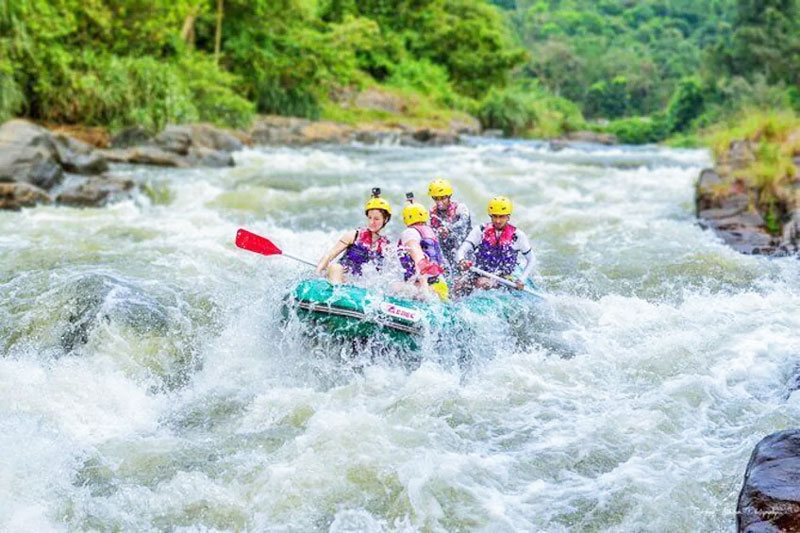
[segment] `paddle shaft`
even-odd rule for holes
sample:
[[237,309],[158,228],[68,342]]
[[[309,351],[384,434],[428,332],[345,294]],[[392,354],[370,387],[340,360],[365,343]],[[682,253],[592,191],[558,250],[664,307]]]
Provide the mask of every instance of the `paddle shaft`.
[[[480,275],[494,280],[505,286],[512,288],[517,289],[517,284],[514,282],[502,277],[473,266],[469,268],[470,271]],[[528,293],[533,295],[540,296],[540,294],[527,287],[523,287],[521,290]]]
[[316,264],[308,260],[289,254],[285,252],[282,252],[281,256],[282,255],[286,257],[305,264],[310,266],[316,268]]

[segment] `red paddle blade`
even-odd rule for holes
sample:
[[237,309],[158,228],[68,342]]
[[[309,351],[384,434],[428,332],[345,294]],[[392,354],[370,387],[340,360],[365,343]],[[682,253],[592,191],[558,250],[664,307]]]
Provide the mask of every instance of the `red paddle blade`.
[[237,247],[267,256],[271,255],[282,254],[282,250],[276,246],[269,240],[263,237],[243,229],[238,229],[235,242]]

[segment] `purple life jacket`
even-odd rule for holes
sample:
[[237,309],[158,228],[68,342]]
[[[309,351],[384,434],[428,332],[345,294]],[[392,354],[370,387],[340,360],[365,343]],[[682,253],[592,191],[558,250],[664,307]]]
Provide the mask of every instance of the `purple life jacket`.
[[516,239],[516,228],[510,224],[506,224],[499,236],[499,238],[492,224],[482,227],[483,233],[483,238],[476,251],[475,258],[475,265],[479,268],[495,274],[507,276],[512,274],[517,264],[517,250],[513,249],[513,244]]
[[[410,227],[414,229],[420,234],[420,245],[423,253],[429,260],[443,268],[444,264],[444,260],[438,240],[434,231],[427,225],[415,225]],[[402,266],[404,270],[404,280],[408,280],[416,275],[416,267],[414,261],[405,249],[401,239],[398,243],[398,255]]]
[[365,228],[356,229],[356,235],[353,243],[347,246],[342,257],[339,262],[344,267],[346,271],[354,275],[362,275],[363,265],[369,262],[374,262],[376,270],[380,271],[384,261],[383,248],[388,245],[388,240],[384,237],[379,235],[374,239],[372,232]]

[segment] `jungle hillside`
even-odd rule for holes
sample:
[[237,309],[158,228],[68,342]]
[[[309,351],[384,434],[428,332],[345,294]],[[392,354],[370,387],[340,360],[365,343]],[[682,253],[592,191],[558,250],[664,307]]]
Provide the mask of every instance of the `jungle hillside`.
[[[694,143],[696,133],[747,115],[753,110],[795,114],[800,107],[800,17],[797,0],[643,0],[305,0],[0,0],[0,121],[19,115],[42,123],[99,126],[115,131],[135,124],[155,131],[170,123],[210,122],[225,127],[245,128],[257,113],[352,122],[375,120],[444,120],[464,113],[478,118],[485,129],[501,129],[505,135],[548,138],[583,129],[612,133],[625,143],[661,142]],[[400,110],[365,109],[352,103],[366,90],[404,102]]]

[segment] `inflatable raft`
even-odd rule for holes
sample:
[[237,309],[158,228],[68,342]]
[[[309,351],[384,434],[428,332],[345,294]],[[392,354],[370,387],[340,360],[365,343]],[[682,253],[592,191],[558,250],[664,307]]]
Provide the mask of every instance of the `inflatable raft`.
[[295,316],[301,321],[310,323],[337,337],[357,339],[373,339],[380,335],[403,346],[416,349],[422,336],[429,333],[447,333],[458,335],[469,327],[469,316],[489,314],[512,315],[522,305],[534,303],[539,297],[524,292],[502,289],[475,292],[471,295],[450,303],[429,302],[383,295],[354,285],[333,285],[322,279],[313,279],[300,282],[285,298],[282,311],[285,319]]

